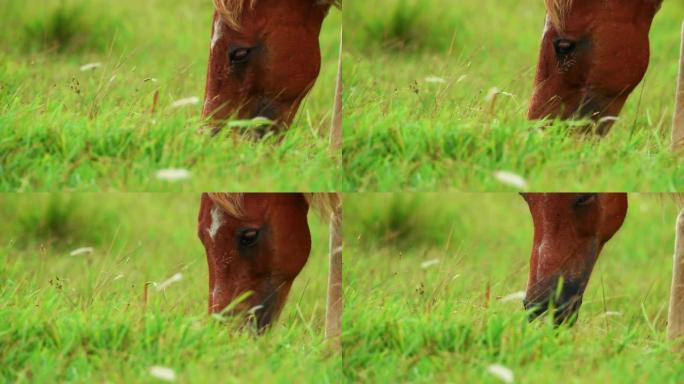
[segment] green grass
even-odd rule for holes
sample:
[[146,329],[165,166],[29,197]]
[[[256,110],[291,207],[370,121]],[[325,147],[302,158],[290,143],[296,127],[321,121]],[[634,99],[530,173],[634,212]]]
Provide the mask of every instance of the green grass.
[[[532,240],[531,217],[523,200],[516,194],[454,194],[379,195],[349,195],[345,201],[345,233],[347,238],[345,273],[344,373],[350,382],[500,382],[486,371],[490,364],[498,363],[512,369],[517,383],[561,382],[580,383],[682,382],[684,375],[683,355],[671,351],[665,337],[675,221],[678,211],[671,199],[630,194],[630,208],[624,226],[606,246],[594,270],[577,323],[574,328],[554,329],[549,322],[528,323],[520,300],[502,302],[499,298],[525,289],[527,277],[527,266]],[[400,227],[405,235],[389,241],[387,234],[396,233]],[[420,268],[423,262],[436,259],[440,262],[426,269]]]
[[[341,11],[331,11],[321,35],[323,65],[318,82],[303,105],[296,121],[280,143],[274,138],[263,142],[235,141],[228,136],[213,138],[197,133],[202,126],[200,105],[176,109],[169,107],[174,101],[191,96],[203,97],[212,13],[211,0],[192,0],[181,2],[124,0],[120,1],[43,0],[31,5],[19,0],[7,0],[0,4],[3,21],[0,30],[0,191],[185,191],[208,190],[333,190],[339,183],[339,168],[329,152],[328,137],[337,65]],[[168,168],[182,168],[191,170],[191,180],[172,184],[155,179],[156,171]],[[81,65],[98,61],[104,65],[92,71],[80,72]],[[149,113],[156,91],[160,94],[156,114]]]
[[[666,0],[651,30],[652,58],[645,79],[632,95],[612,132],[603,140],[589,139],[571,133],[566,124],[557,123],[545,131],[538,130],[540,123],[526,121],[526,111],[532,88],[544,16],[543,1],[502,2],[494,0],[472,1],[451,1],[383,0],[378,2],[352,2],[345,7],[345,132],[343,189],[349,191],[443,190],[476,191],[499,191],[511,189],[493,177],[496,171],[514,172],[524,177],[532,190],[583,190],[674,191],[684,189],[684,168],[681,158],[670,154],[669,147],[681,22],[684,17],[684,3]],[[494,87],[511,95],[500,95],[492,112],[487,96]],[[442,78],[444,83],[426,82],[427,77]]]
[[[197,194],[106,194],[7,194],[0,196],[0,376],[2,382],[153,382],[148,369],[156,364],[173,368],[181,382],[416,382],[497,382],[485,369],[494,362],[512,368],[518,382],[681,382],[684,377],[683,355],[671,352],[665,334],[676,206],[669,198],[632,194],[626,223],[605,248],[596,267],[576,327],[555,329],[544,320],[528,325],[520,301],[501,302],[499,298],[525,288],[532,235],[531,219],[523,200],[515,194],[352,194],[345,196],[345,299],[343,359],[328,352],[323,339],[326,276],[327,224],[312,214],[313,248],[309,262],[296,281],[280,320],[270,332],[259,338],[206,316],[207,272],[202,246],[196,236]],[[179,272],[184,278],[161,293],[151,287],[146,307],[143,302],[144,283],[162,281]],[[92,245],[93,254],[69,256],[70,250]],[[439,263],[423,270],[421,263],[437,259]]]
[[[323,338],[327,266],[327,224],[312,216],[313,250],[308,263],[294,285],[280,320],[269,333],[261,337],[237,331],[235,325],[221,323],[207,315],[207,269],[203,248],[196,236],[196,216],[200,197],[195,194],[110,194],[27,195],[0,195],[0,326],[0,382],[158,382],[148,373],[151,366],[160,365],[174,369],[180,382],[309,382],[336,383],[340,381],[341,360],[328,349]],[[144,285],[148,282],[161,282],[176,273],[182,273],[183,279],[160,292],[150,288],[147,306],[143,304]],[[95,247],[95,253],[70,257],[70,250],[85,246]],[[61,227],[57,233],[46,228]]]

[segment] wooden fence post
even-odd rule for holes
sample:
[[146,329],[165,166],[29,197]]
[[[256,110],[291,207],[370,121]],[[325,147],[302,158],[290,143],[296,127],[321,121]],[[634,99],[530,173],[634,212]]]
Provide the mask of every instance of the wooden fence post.
[[343,94],[343,90],[342,57],[343,51],[342,28],[340,31],[340,41],[337,78],[331,129],[330,140],[330,144],[333,155],[340,160],[342,159],[341,152],[342,148],[343,132],[342,123],[343,125],[343,104],[342,100]]
[[684,22],[682,28],[682,43],[680,55],[680,63],[675,108],[673,121],[672,140],[672,151],[680,151],[684,146]]
[[676,232],[672,280],[669,309],[668,322],[668,328],[667,332],[669,341],[678,339],[684,335],[684,210],[682,210],[678,217],[676,227]]
[[342,317],[343,311],[343,304],[342,273],[343,266],[342,257],[343,244],[342,225],[342,207],[340,195],[336,195],[334,209],[330,218],[330,240],[329,271],[327,300],[327,304],[325,334],[326,339],[334,349],[341,350]]

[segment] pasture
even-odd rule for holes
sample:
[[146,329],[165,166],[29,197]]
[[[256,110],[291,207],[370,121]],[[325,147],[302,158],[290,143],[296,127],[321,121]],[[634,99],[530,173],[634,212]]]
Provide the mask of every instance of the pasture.
[[[313,247],[309,262],[295,282],[280,320],[268,334],[258,338],[247,332],[237,332],[237,325],[207,315],[207,267],[203,248],[196,235],[199,194],[4,194],[0,198],[0,382],[158,382],[149,372],[153,366],[172,368],[179,382],[299,382],[339,383],[341,373],[341,359],[327,348],[323,339],[327,274],[327,222],[310,215]],[[91,246],[94,252],[71,255],[72,250]],[[146,305],[144,299],[145,283],[151,283]],[[167,280],[178,273],[183,277],[179,281]],[[166,281],[168,286],[162,290],[156,289]]]
[[588,138],[572,132],[573,123],[556,122],[543,131],[539,122],[530,122],[526,118],[543,28],[545,11],[542,0],[518,1],[381,0],[376,2],[352,2],[345,7],[345,37],[344,75],[346,84],[343,158],[345,171],[343,186],[345,190],[379,191],[414,190],[503,191],[513,187],[502,183],[494,176],[497,171],[512,172],[525,178],[529,190],[674,191],[684,188],[684,170],[682,157],[671,154],[669,150],[684,3],[666,0],[655,20],[650,34],[651,48],[650,66],[644,80],[632,94],[611,133],[605,139]]
[[[295,122],[281,142],[273,137],[257,142],[235,138],[228,132],[213,138],[199,132],[204,125],[200,118],[211,35],[212,2],[208,0],[166,1],[43,0],[30,4],[20,0],[8,0],[0,2],[0,135],[0,191],[146,191],[248,190],[259,191],[288,190],[333,191],[340,176],[336,162],[330,157],[328,139],[337,68],[341,11],[332,10],[321,33],[322,69],[316,85],[304,103]],[[157,172],[166,169],[182,169],[190,172],[190,177],[175,183],[157,179]]]
[[671,273],[675,220],[679,211],[671,198],[651,195],[630,195],[630,206],[624,226],[605,247],[594,271],[575,327],[554,329],[549,320],[528,324],[518,292],[525,290],[533,227],[527,205],[518,194],[446,194],[379,194],[349,195],[345,201],[345,231],[347,242],[345,253],[344,374],[351,382],[502,382],[487,370],[493,364],[500,364],[512,371],[516,383],[563,382],[583,383],[680,382],[684,379],[684,366],[681,353],[671,352],[665,334]]

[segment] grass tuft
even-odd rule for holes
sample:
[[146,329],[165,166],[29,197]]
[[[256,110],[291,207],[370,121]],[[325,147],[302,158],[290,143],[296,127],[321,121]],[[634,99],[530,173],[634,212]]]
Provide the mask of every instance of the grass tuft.
[[94,12],[86,3],[62,0],[58,4],[47,8],[40,16],[26,22],[23,29],[24,33],[24,43],[27,50],[54,51],[58,53],[74,53],[88,51],[104,51],[109,45],[117,29],[121,27],[111,16],[101,12]]
[[432,5],[423,1],[407,0],[399,0],[395,2],[383,4],[373,10],[360,15],[355,12],[359,11],[353,7],[349,9],[349,19],[361,24],[359,33],[352,29],[348,38],[356,48],[365,48],[368,52],[376,48],[394,52],[435,51],[448,48],[452,38],[458,34],[450,32],[458,29],[459,19],[451,19],[452,25],[446,27],[440,23],[434,23],[429,11]]
[[4,209],[3,215],[15,215],[16,227],[10,233],[16,246],[25,248],[37,245],[46,249],[54,249],[63,252],[76,247],[84,247],[101,241],[106,234],[116,231],[118,224],[110,211],[101,209],[98,204],[84,203],[83,197],[78,195],[48,195],[34,194],[25,203],[14,207],[8,207]]

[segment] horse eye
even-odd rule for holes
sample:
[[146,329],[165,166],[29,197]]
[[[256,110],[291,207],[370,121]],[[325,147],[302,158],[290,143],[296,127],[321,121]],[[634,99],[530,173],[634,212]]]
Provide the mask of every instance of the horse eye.
[[256,245],[259,238],[259,229],[244,229],[238,234],[238,239],[240,246],[245,247],[250,247]]
[[597,197],[597,193],[583,193],[578,196],[575,200],[575,201],[574,205],[578,207],[585,206],[586,206],[595,202]]
[[558,56],[566,56],[573,53],[576,48],[576,44],[574,41],[566,39],[556,39],[553,43],[555,51]]
[[232,49],[229,53],[229,57],[231,64],[241,64],[247,62],[250,56],[252,49],[243,47],[244,48],[238,48]]

